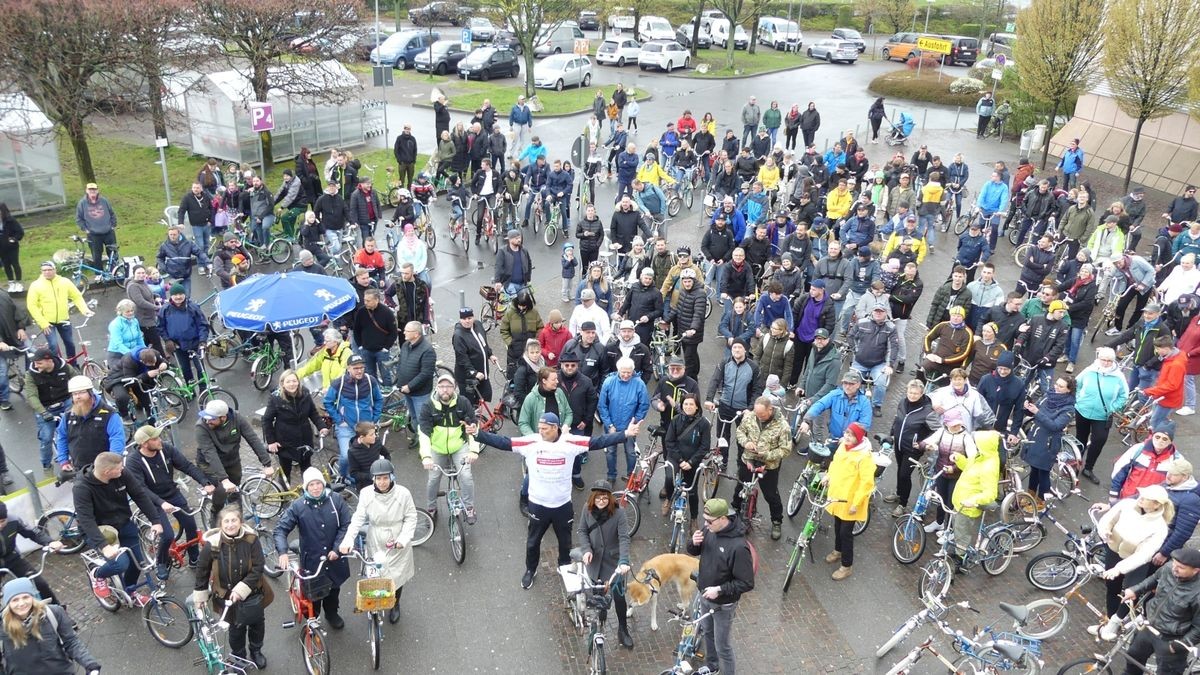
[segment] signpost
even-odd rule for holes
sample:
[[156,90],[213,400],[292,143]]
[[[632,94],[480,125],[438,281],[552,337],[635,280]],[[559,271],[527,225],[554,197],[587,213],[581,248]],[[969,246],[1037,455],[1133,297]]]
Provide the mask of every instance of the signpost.
[[920,51],[921,57],[918,61],[918,68],[917,77],[920,78],[920,74],[923,63],[924,51],[947,55],[951,52],[952,44],[950,40],[928,37],[919,37],[917,41],[917,46]]
[[472,32],[470,28],[463,28],[461,32],[461,41],[464,51],[470,51],[472,40]]
[[265,178],[265,158],[263,152],[263,146],[261,134],[265,132],[271,132],[274,128],[274,124],[272,104],[260,102],[254,102],[250,104],[251,127],[253,132],[259,135],[259,141],[257,145],[259,151],[260,169]]
[[169,183],[167,164],[165,156],[165,149],[168,145],[168,138],[156,138],[156,146],[158,150],[162,170],[164,187],[166,199],[166,204],[168,208],[172,206],[172,201]]
[[586,38],[578,38],[574,40],[573,53],[578,56],[588,56],[590,53],[590,41]]
[[997,54],[995,58],[997,66],[1000,68],[1002,68],[1006,65],[1007,61],[1006,55],[1002,54]]

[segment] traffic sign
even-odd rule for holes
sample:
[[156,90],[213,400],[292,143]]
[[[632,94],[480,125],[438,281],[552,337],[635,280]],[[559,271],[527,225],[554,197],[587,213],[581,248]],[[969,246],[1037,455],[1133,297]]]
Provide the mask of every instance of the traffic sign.
[[1010,33],[1015,32],[1015,23],[1013,22],[1007,22],[1006,25],[1005,32],[1009,32]]
[[590,52],[590,41],[586,38],[578,38],[574,40],[573,54],[581,56],[587,56]]
[[464,46],[469,49],[469,47],[472,41],[472,32],[470,28],[463,28],[461,35],[461,41]]
[[1002,80],[1003,76],[1003,71],[1000,69],[993,69],[991,73],[992,80],[998,81]]
[[996,58],[996,64],[1002,68],[1006,65],[1007,59],[1006,55],[1002,54],[997,54],[995,58]]
[[250,111],[252,131],[256,133],[273,131],[274,127],[272,104],[268,103],[257,103],[251,103]]
[[917,46],[921,51],[925,51],[943,54],[950,54],[952,47],[952,41],[935,38],[923,37],[919,37],[917,41]]

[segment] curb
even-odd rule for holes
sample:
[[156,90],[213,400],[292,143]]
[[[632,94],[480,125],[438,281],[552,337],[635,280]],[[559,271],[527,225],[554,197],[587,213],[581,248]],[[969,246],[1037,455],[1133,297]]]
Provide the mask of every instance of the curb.
[[[593,108],[589,107],[572,112],[558,113],[551,114],[547,113],[533,113],[539,117],[537,118],[546,119],[565,118],[591,112]],[[648,90],[638,89],[638,102],[641,103],[653,100],[653,96]],[[432,109],[434,104],[425,101],[421,101],[410,104],[414,107]],[[475,111],[458,108],[452,106],[448,108],[452,112],[469,115],[473,115]]]
[[821,61],[813,61],[813,62],[758,72],[751,74],[714,76],[699,76],[691,74],[674,74],[668,75],[668,77],[703,81],[715,81],[730,80],[750,78],[795,70],[812,66],[823,65],[831,65]]

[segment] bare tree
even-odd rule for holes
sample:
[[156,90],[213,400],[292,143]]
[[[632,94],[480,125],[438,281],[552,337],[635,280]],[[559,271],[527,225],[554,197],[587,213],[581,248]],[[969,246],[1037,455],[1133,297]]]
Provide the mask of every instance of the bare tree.
[[[289,95],[324,101],[336,101],[345,97],[346,89],[340,78],[341,69],[322,65],[332,48],[358,23],[357,10],[362,4],[351,0],[255,0],[249,3],[238,0],[208,0],[195,5],[197,14],[196,31],[214,42],[207,56],[247,75],[254,100],[246,103],[267,101],[269,92],[273,90]],[[265,131],[262,136],[264,159],[271,163],[271,134]],[[298,52],[291,48],[296,37],[315,47],[312,51]],[[289,64],[306,63],[305,77],[296,77],[290,68],[284,67]]]
[[103,89],[93,88],[93,80],[98,74],[119,69],[127,57],[128,40],[124,28],[135,20],[139,7],[122,0],[0,0],[0,14],[6,18],[0,24],[0,90],[25,93],[67,137],[79,168],[81,185],[95,181],[95,172],[88,144],[86,126],[88,119],[111,109],[112,101]]
[[571,0],[497,0],[492,6],[500,11],[513,31],[514,38],[521,49],[523,57],[524,83],[525,94],[529,96],[533,94],[533,73],[535,62],[534,48],[539,37],[550,34],[565,21],[573,18],[577,9],[582,7],[582,3]]
[[740,22],[751,7],[751,0],[718,0],[713,3],[714,7],[722,11],[729,22],[729,35],[726,47],[726,69],[734,70],[735,63],[735,31]]
[[[1191,76],[1200,63],[1200,4],[1190,0],[1113,0],[1108,6],[1108,16],[1103,41],[1110,47],[1105,51],[1103,63],[1108,84],[1120,109],[1136,121],[1135,128],[1124,180],[1124,188],[1128,189],[1143,127],[1148,120],[1163,117],[1184,107],[1189,95]],[[1027,38],[1023,35],[1017,46]]]
[[133,22],[126,26],[130,58],[127,62],[127,75],[131,76],[131,86],[145,92],[145,99],[157,138],[167,138],[167,115],[164,100],[165,80],[180,71],[194,41],[188,36],[190,29],[179,20],[187,15],[192,3],[181,0],[154,0],[150,2],[139,3],[139,11]]
[[[1021,37],[1015,46],[1014,60],[1020,64],[1018,72],[1020,86],[1029,96],[1050,106],[1051,110],[1047,124],[1048,136],[1053,133],[1055,120],[1063,103],[1089,88],[1094,80],[1103,41],[1098,39],[1103,27],[1105,0],[1035,0],[1032,4],[1017,15],[1017,30]],[[1041,168],[1045,169],[1049,148],[1048,140],[1043,150]]]

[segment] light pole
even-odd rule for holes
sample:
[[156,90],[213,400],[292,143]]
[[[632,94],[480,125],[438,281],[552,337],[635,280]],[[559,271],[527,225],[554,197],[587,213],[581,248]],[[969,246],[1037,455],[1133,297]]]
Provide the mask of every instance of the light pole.
[[[936,0],[927,0],[927,5],[925,21],[924,33],[927,34],[930,15],[930,9]],[[924,56],[922,53],[918,59],[918,64],[917,79],[920,79]]]
[[[383,103],[384,143],[386,147],[391,141],[388,130],[388,113],[387,109],[388,105],[386,91],[388,78],[384,75],[384,71],[380,70],[380,85],[383,90]],[[375,53],[379,56],[380,36],[380,19],[379,0],[375,0],[375,23],[374,27],[375,37]],[[380,54],[380,65],[382,65],[382,57]],[[398,13],[397,14],[397,23],[399,22]],[[388,69],[392,68],[389,64]]]

